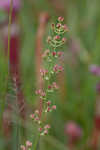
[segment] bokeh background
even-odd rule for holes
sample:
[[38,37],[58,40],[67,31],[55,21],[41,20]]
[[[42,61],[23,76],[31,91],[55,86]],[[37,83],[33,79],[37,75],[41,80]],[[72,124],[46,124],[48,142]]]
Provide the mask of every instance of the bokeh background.
[[[99,94],[96,90],[96,85],[99,81],[99,76],[95,76],[90,72],[89,67],[93,64],[100,65],[100,0],[36,0],[20,0],[21,6],[16,9],[15,17],[13,23],[17,27],[13,27],[12,36],[18,39],[17,44],[19,44],[18,51],[19,59],[20,63],[19,67],[21,84],[21,93],[23,92],[22,96],[27,106],[27,114],[34,110],[38,105],[38,100],[34,93],[38,85],[38,71],[41,63],[40,52],[46,48],[46,37],[49,33],[50,28],[50,24],[56,20],[58,16],[63,16],[68,27],[69,31],[67,34],[67,42],[63,49],[64,49],[65,55],[64,59],[65,73],[61,77],[57,79],[61,87],[59,92],[53,97],[54,101],[57,105],[57,109],[55,113],[51,113],[48,117],[48,121],[51,125],[50,135],[43,138],[40,142],[38,149],[43,150],[71,150],[71,148],[79,150],[91,150],[94,143],[94,145],[99,145],[99,142],[95,142],[94,135],[96,131],[99,132],[99,127],[98,130],[95,126],[96,102],[99,98]],[[17,125],[16,121],[12,120],[10,124],[14,124],[13,131],[11,134],[8,127],[4,132],[6,124],[4,121],[4,114],[7,104],[6,99],[7,93],[9,96],[9,90],[7,82],[9,77],[7,76],[8,64],[6,47],[7,41],[6,43],[5,37],[7,37],[7,33],[6,29],[8,25],[8,11],[0,3],[0,150],[20,150],[17,148],[17,144],[19,145],[29,138],[34,141],[34,130],[32,134],[33,127],[32,129],[28,117],[25,121],[25,126],[21,124],[19,128],[19,135],[17,135]],[[79,129],[81,128],[82,135],[74,145],[72,148],[70,145],[69,136],[66,132],[67,125],[70,121],[73,124],[77,124]],[[12,47],[16,46],[16,40]],[[5,112],[9,114],[9,111]],[[9,133],[6,135],[7,131]],[[13,111],[10,113],[13,114]],[[0,0],[0,2],[4,0]]]

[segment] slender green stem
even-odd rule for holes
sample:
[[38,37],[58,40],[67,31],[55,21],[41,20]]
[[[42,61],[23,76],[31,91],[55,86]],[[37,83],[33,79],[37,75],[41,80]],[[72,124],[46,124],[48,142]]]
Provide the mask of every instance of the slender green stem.
[[13,4],[13,0],[11,0],[10,3],[9,17],[8,31],[8,64],[9,66],[9,61],[10,57],[9,59],[10,55],[10,43],[11,33],[10,35],[11,31],[11,26],[12,16]]
[[33,150],[37,150],[37,146],[39,141],[40,135],[39,133],[38,133],[35,141]]

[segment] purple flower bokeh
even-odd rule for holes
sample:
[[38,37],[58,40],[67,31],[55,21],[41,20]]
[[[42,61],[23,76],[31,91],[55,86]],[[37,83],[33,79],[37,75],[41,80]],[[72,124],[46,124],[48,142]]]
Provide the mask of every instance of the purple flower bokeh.
[[[9,10],[11,0],[0,0],[0,9],[3,10]],[[13,0],[13,8],[16,12],[17,11],[20,9],[21,5],[21,0]]]

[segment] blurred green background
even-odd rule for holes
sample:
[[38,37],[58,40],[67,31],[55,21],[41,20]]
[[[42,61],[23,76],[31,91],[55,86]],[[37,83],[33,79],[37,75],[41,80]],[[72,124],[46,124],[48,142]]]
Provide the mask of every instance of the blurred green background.
[[[20,49],[21,71],[22,89],[24,93],[25,99],[29,107],[31,106],[33,111],[37,104],[36,100],[36,96],[34,96],[34,92],[36,88],[36,75],[35,70],[37,66],[35,64],[36,54],[35,56],[36,44],[36,39],[39,26],[39,15],[45,11],[49,16],[49,20],[45,27],[45,32],[43,38],[43,48],[45,48],[46,35],[49,33],[50,23],[55,21],[59,15],[65,17],[65,22],[69,28],[68,39],[67,43],[64,48],[65,54],[65,76],[62,80],[65,84],[63,96],[60,93],[54,96],[54,100],[57,105],[57,109],[55,113],[51,113],[48,118],[48,122],[51,124],[51,128],[50,135],[40,140],[40,145],[38,149],[43,150],[63,150],[68,149],[67,142],[68,144],[68,138],[64,131],[65,125],[68,121],[72,120],[76,122],[81,127],[83,131],[83,135],[81,139],[76,146],[76,149],[88,149],[86,146],[89,138],[91,137],[93,129],[94,113],[96,97],[96,89],[95,91],[96,84],[100,78],[92,76],[89,70],[89,65],[94,64],[100,65],[100,4],[100,0],[45,0],[22,0],[22,7],[17,17],[17,22],[19,25],[21,33],[20,35],[21,47]],[[5,137],[3,133],[2,117],[5,107],[6,84],[7,76],[7,68],[8,64],[4,52],[4,43],[2,39],[2,33],[3,25],[0,28],[0,76],[0,129],[0,150],[8,150],[5,144]],[[31,125],[30,125],[24,129],[20,129],[21,131],[20,140],[20,144],[24,142],[26,139],[31,138],[34,142],[34,137],[31,130]],[[16,145],[16,130],[13,133],[13,145]],[[7,17],[6,14],[0,12],[0,17],[1,21]],[[18,150],[13,146],[12,150]]]

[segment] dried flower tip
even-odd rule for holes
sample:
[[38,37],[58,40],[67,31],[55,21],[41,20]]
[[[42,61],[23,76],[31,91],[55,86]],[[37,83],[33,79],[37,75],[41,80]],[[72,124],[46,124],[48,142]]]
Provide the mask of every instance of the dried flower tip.
[[64,37],[63,39],[62,37],[62,42],[66,42],[67,39]]
[[52,55],[55,56],[56,56],[56,52],[52,52]]
[[47,135],[48,134],[48,130],[44,130],[44,135]]
[[65,21],[64,20],[64,19],[61,15],[59,18],[58,16],[58,21],[61,22]]
[[60,28],[62,26],[61,23],[59,23],[55,26],[58,28]]
[[34,119],[35,115],[33,114],[31,114],[30,117],[32,119]]
[[21,150],[26,150],[25,146],[23,145],[20,146]]
[[56,105],[53,105],[52,108],[54,110],[56,110]]
[[60,38],[59,34],[58,36],[57,34],[54,38],[54,40],[59,40]]
[[52,40],[51,36],[48,36],[47,41],[48,43],[51,42],[51,38]]
[[50,129],[51,128],[49,124],[45,125],[44,129]]
[[28,147],[32,147],[32,143],[30,141],[26,141],[26,146]]
[[51,105],[51,101],[48,101],[47,104],[49,107]]

